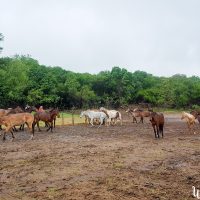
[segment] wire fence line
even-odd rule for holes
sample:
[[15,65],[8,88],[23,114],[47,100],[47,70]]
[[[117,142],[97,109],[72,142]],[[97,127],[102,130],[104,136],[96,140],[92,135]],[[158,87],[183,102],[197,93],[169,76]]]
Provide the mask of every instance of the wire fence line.
[[60,118],[57,118],[56,121],[56,125],[63,125],[61,126],[68,125],[73,125],[73,126],[78,124],[82,124],[85,123],[85,119],[84,118],[80,118],[80,112],[82,111],[78,110],[63,110],[65,111],[61,111],[60,114]]

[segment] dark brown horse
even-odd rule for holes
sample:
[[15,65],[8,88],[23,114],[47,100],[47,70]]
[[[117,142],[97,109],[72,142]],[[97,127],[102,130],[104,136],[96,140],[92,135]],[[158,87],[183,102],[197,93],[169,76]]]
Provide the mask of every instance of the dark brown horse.
[[195,118],[195,119],[199,120],[198,121],[200,125],[200,111],[194,111],[196,110],[190,112],[190,114],[192,114]]
[[160,132],[162,134],[162,138],[164,137],[163,132],[164,124],[165,120],[164,119],[164,115],[161,113],[152,112],[151,114],[150,121],[152,125],[155,135],[155,138],[160,138],[160,134],[159,136]]
[[48,126],[47,132],[48,131],[51,129],[51,133],[53,128],[54,123],[54,119],[55,121],[56,117],[60,117],[59,110],[57,109],[52,109],[51,111],[47,112],[48,111],[42,112],[38,112],[34,114],[34,124],[33,126],[34,128],[37,123],[38,131],[42,131],[41,130],[39,126],[39,121],[41,121],[45,122]]

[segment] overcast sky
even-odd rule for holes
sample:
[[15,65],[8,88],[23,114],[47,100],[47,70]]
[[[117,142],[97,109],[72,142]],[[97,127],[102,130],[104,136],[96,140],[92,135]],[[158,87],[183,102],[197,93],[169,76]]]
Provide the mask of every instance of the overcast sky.
[[4,48],[1,56],[12,56],[16,54],[24,55],[29,54],[41,64],[52,66],[60,66],[65,69],[77,72],[82,72],[97,73],[103,70],[109,70],[114,66],[118,66],[123,67],[132,72],[136,70],[142,70],[155,75],[168,76],[179,73],[183,74],[200,76],[200,0],[0,0],[1,9],[0,12],[0,31],[4,36],[4,42],[0,44]]

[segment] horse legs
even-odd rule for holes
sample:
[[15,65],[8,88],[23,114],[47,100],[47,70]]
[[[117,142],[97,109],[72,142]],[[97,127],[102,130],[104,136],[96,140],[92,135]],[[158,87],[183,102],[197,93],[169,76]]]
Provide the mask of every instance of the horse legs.
[[157,124],[156,126],[157,134],[158,138],[160,138],[159,133],[159,128]]
[[163,125],[159,125],[159,129],[161,134],[162,134],[162,139],[164,137],[163,130]]
[[7,140],[6,139],[6,133],[10,131],[12,128],[13,127],[8,127],[10,126],[6,127],[6,128],[3,135],[3,141]]
[[50,124],[51,129],[51,133],[53,130],[53,126],[54,122],[53,120]]
[[45,127],[48,127],[49,125],[46,121],[45,123]]
[[32,132],[30,139],[31,140],[32,140],[34,136],[34,132],[35,122],[31,123],[31,122],[28,123],[26,122],[28,128],[30,132],[31,134]]
[[51,133],[53,129],[53,120],[52,123],[51,121],[49,125],[49,122],[45,122],[47,123],[49,128],[47,129],[47,133],[51,128]]
[[7,140],[6,139],[6,131],[4,131],[3,137],[3,141]]
[[[110,118],[108,118],[107,122],[107,126],[110,126],[112,119]],[[101,120],[101,119],[100,118],[100,120]]]
[[155,125],[153,125],[154,135],[155,133],[155,138],[157,138],[157,135]]
[[39,126],[39,121],[36,122],[38,129],[38,131],[41,132],[41,130]]
[[93,126],[91,126],[92,128],[94,126],[93,122],[94,118],[90,118],[90,122],[89,123]]
[[139,124],[140,122],[143,123],[143,116],[141,116],[141,118]]
[[24,124],[20,125],[20,126],[19,130],[24,131]]
[[103,123],[103,118],[100,118],[100,125],[97,127],[100,128]]
[[12,128],[14,132],[18,132],[18,131],[15,126]]
[[113,118],[111,118],[111,125],[115,125],[116,123],[115,119]]
[[13,141],[15,137],[13,133],[13,131],[10,131],[12,135],[12,141]]
[[137,120],[136,117],[133,116],[133,123],[135,123],[136,122],[137,124]]
[[54,124],[53,125],[54,130],[55,128],[56,117],[53,121]]
[[87,122],[90,123],[88,117],[85,116],[85,124],[87,124]]

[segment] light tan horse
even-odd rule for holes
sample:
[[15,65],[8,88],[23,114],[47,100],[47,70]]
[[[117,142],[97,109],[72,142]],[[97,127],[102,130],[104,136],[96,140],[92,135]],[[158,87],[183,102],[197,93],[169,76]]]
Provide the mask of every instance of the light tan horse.
[[[190,131],[192,126],[193,127],[195,123],[195,117],[191,114],[186,112],[182,112],[182,115],[181,120],[186,119],[186,121],[189,129]],[[195,132],[194,133],[195,135]]]
[[32,114],[28,113],[19,113],[15,114],[11,114],[6,116],[1,117],[0,120],[0,124],[3,124],[6,128],[3,136],[3,140],[7,139],[5,137],[6,133],[11,132],[13,140],[15,138],[13,134],[13,130],[12,129],[14,126],[21,125],[26,123],[31,133],[32,133],[31,138],[32,139],[33,139],[34,133],[34,129],[32,129],[32,127],[34,120],[34,116]]

